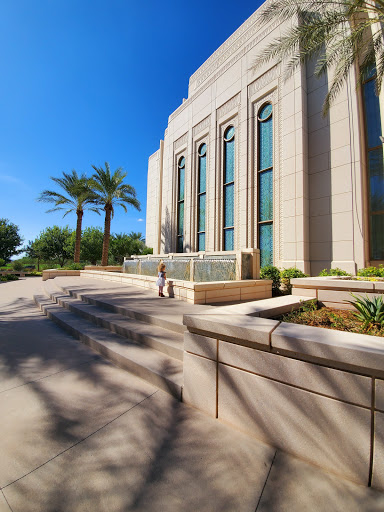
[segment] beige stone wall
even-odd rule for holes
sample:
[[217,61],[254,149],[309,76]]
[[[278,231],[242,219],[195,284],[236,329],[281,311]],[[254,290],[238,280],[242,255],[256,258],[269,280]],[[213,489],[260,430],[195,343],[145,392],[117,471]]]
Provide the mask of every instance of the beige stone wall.
[[246,312],[243,305],[220,308],[201,314],[183,316],[188,330],[184,338],[184,378],[183,401],[275,447],[361,484],[384,488],[384,384],[383,361],[384,353],[382,339],[377,337],[336,331],[286,323],[261,317],[260,303],[264,303],[262,314],[268,316],[268,302],[274,316],[277,307],[281,307],[280,297],[248,304]]
[[161,141],[159,150],[149,157],[148,168],[147,197],[146,230],[146,245],[152,248],[155,254],[160,251],[160,231],[161,219],[160,217],[162,193],[161,195],[162,185],[163,155],[163,141]]
[[[183,155],[186,159],[184,252],[196,252],[197,148],[204,141],[207,145],[207,202],[206,251],[219,251],[223,249],[222,173],[223,169],[223,132],[231,124],[236,128],[235,191],[235,250],[257,247],[257,111],[267,100],[273,104],[274,180],[274,264],[281,267],[295,266],[315,276],[323,267],[340,267],[351,272],[364,265],[364,226],[360,153],[358,107],[353,75],[325,119],[320,113],[327,86],[327,78],[315,79],[312,66],[298,69],[288,80],[283,80],[279,66],[267,65],[256,72],[252,70],[252,64],[258,51],[280,34],[281,28],[276,21],[266,28],[260,28],[254,13],[192,76],[189,82],[189,96],[170,116],[164,140],[163,177],[161,192],[161,252],[174,252],[176,248],[177,209],[176,205],[177,161]],[[147,221],[147,230],[153,240],[157,236],[150,226],[156,226],[153,205],[149,205],[151,222]],[[156,195],[157,184],[148,179],[148,199]],[[154,175],[151,162],[149,175]]]

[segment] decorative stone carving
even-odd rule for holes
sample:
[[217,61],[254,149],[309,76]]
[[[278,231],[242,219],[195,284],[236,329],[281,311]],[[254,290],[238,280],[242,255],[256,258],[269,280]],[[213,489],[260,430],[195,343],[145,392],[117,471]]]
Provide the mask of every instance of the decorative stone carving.
[[193,128],[193,137],[195,137],[195,136],[206,128],[210,126],[210,116],[208,116],[208,117],[204,119]]
[[272,68],[262,75],[256,80],[249,85],[248,90],[249,97],[251,97],[261,89],[280,76],[280,67],[281,66],[277,65]]
[[188,132],[186,133],[174,142],[174,149],[176,150],[181,146],[187,142],[188,136]]
[[220,118],[222,117],[240,104],[240,93],[234,97],[229,100],[224,104],[220,107],[218,108],[217,113],[217,117]]

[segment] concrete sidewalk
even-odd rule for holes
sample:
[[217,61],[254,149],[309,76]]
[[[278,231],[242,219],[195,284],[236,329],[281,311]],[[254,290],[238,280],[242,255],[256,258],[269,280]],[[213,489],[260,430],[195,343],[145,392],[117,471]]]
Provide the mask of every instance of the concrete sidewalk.
[[[384,511],[384,494],[343,480],[281,453],[178,402],[168,395],[106,362],[89,349],[63,332],[36,309],[31,296],[40,292],[41,282],[40,278],[26,278],[19,281],[0,284],[0,512],[91,512],[138,511],[175,512],[218,511],[222,512],[343,511]],[[183,306],[175,302],[179,315]],[[139,292],[130,288],[131,298]],[[104,283],[99,282],[101,294]]]

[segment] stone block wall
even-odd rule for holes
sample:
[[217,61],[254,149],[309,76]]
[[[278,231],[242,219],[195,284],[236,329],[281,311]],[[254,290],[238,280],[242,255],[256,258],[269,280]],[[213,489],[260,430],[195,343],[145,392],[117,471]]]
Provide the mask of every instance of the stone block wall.
[[[247,306],[246,314],[241,314],[240,306],[231,306],[231,316],[225,311],[230,307],[215,310],[204,315],[186,315],[183,320],[189,331],[185,333],[184,376],[183,401],[277,448],[358,483],[384,489],[384,341],[380,338],[284,323],[266,318],[250,316],[261,312],[252,311],[252,303]],[[263,301],[265,314],[268,301],[273,307],[273,299]]]

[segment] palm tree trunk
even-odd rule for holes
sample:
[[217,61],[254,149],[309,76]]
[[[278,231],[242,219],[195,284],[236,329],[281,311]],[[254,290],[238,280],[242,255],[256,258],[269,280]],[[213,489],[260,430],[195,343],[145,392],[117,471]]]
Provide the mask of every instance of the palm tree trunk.
[[110,232],[111,216],[112,208],[106,204],[105,209],[105,215],[104,232],[103,245],[102,258],[101,265],[103,266],[107,266],[108,264],[109,240],[110,242]]
[[80,247],[81,243],[82,225],[83,210],[78,209],[76,213],[77,213],[77,219],[76,236],[75,247],[74,258],[74,262],[79,264],[80,260]]

